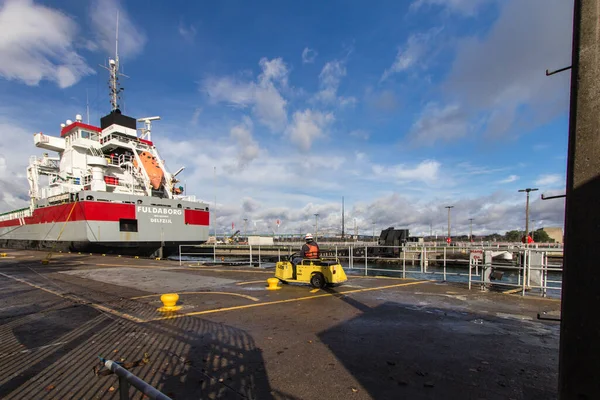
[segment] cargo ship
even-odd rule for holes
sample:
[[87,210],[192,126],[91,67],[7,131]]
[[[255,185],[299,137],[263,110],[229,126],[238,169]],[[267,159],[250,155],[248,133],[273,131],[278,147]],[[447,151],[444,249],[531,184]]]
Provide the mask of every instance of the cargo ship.
[[111,112],[100,119],[100,127],[83,122],[80,114],[60,125],[60,135],[33,134],[33,141],[36,147],[49,151],[40,156],[31,156],[27,169],[30,203],[28,207],[0,214],[0,247],[107,253],[165,257],[178,252],[179,245],[201,244],[207,241],[210,217],[208,204],[187,194],[176,177],[184,168],[169,174],[151,138],[152,123],[161,117],[133,118],[125,115],[119,110],[120,92],[118,51],[116,57],[108,62]]

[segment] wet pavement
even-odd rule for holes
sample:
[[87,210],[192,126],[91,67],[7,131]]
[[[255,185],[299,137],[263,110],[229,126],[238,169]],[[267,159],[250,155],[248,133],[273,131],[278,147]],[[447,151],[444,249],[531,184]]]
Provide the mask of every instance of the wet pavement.
[[[559,327],[558,322],[537,320],[538,313],[559,311],[559,301],[467,289],[464,284],[353,276],[345,285],[320,291],[304,285],[284,285],[280,291],[266,291],[266,279],[272,276],[274,270],[233,266],[179,266],[177,262],[74,254],[54,254],[49,265],[40,264],[46,253],[30,251],[2,250],[8,256],[0,258],[0,399],[119,399],[118,378],[98,372],[98,356],[126,363],[132,372],[174,399],[556,399]],[[181,309],[171,314],[160,313],[160,293],[179,292]],[[131,388],[131,398],[142,399],[142,395]]]

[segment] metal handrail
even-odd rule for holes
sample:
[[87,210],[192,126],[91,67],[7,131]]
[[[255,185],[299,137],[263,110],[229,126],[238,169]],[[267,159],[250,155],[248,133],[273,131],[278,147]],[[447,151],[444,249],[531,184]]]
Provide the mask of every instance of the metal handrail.
[[132,386],[152,400],[173,400],[126,369],[120,366],[117,362],[110,360],[106,360],[101,358],[101,360],[105,366],[119,377],[119,386],[120,400],[129,400],[129,393],[130,385]]

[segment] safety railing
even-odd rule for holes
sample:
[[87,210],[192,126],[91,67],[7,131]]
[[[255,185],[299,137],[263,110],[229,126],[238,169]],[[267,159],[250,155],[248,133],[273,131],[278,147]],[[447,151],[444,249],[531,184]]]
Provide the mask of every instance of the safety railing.
[[272,246],[250,245],[226,245],[214,243],[210,245],[179,245],[179,265],[191,261],[196,261],[205,263],[210,262],[214,264],[241,265],[248,265],[262,267],[265,262],[269,265],[287,258],[293,253],[291,246],[280,246],[276,247]]
[[[539,249],[517,248],[506,250],[496,247],[462,249],[449,246],[416,246],[412,245],[394,246],[353,245],[320,245],[321,257],[335,257],[350,274],[392,276],[467,284],[470,290],[473,287],[501,289],[505,288],[513,293],[519,291],[523,294],[560,295],[562,280],[562,249]],[[181,245],[179,250],[179,264],[194,260],[230,265],[250,265],[268,268],[299,250],[298,246],[284,245],[259,246],[219,244],[197,246]]]

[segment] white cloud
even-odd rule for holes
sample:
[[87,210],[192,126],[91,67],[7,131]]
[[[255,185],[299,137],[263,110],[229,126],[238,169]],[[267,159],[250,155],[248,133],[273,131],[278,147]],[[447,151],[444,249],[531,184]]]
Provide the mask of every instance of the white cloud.
[[425,61],[422,60],[431,52],[431,41],[441,32],[442,28],[433,28],[424,33],[411,34],[407,40],[406,44],[399,48],[395,59],[391,67],[385,70],[381,78],[381,82],[387,79],[393,74],[402,72],[418,65],[425,65]]
[[193,125],[197,125],[201,114],[203,110],[201,107],[196,107],[198,108],[195,108],[191,118],[190,123]]
[[434,6],[443,7],[449,11],[470,16],[475,15],[477,10],[485,3],[491,2],[489,0],[415,0],[410,7],[411,10],[417,10],[423,7],[430,6]]
[[448,141],[461,138],[467,135],[469,128],[466,116],[460,106],[456,104],[451,104],[441,107],[435,103],[428,103],[417,121],[412,126],[409,134],[412,141],[418,145],[432,145],[439,141]]
[[213,102],[225,102],[236,107],[247,107],[255,102],[255,95],[256,87],[253,82],[241,82],[229,77],[224,77],[222,78],[208,78],[203,83],[203,89],[208,95]]
[[506,178],[502,180],[501,180],[498,182],[502,184],[511,183],[517,181],[519,178],[519,176],[515,175],[511,175]]
[[314,49],[311,49],[307,47],[303,50],[302,55],[302,60],[303,64],[309,63],[313,63],[316,58],[318,54]]
[[280,82],[283,86],[287,86],[289,72],[286,65],[281,58],[277,58],[270,60],[266,58],[262,58],[259,62],[259,64],[262,69],[262,74],[258,76],[259,81],[262,86],[266,86],[275,82]]
[[36,85],[43,79],[55,82],[60,88],[66,88],[76,83],[84,76],[95,73],[74,49],[74,43],[78,37],[78,31],[76,22],[65,14],[55,9],[35,4],[30,0],[9,0],[0,5],[0,72],[0,76],[10,80],[19,80],[28,85]]
[[369,132],[361,129],[355,129],[357,130],[352,130],[349,134],[354,137],[365,140],[368,140],[370,136]]
[[254,139],[252,134],[253,124],[250,118],[246,117],[241,123],[233,127],[230,132],[231,138],[237,143],[238,151],[238,168],[242,168],[246,166],[255,159],[257,158],[260,152],[260,148],[258,144]]
[[29,198],[29,189],[26,174],[26,169],[29,157],[32,154],[39,153],[39,150],[34,147],[32,137],[34,133],[30,131],[21,124],[0,116],[0,132],[2,132],[2,141],[0,141],[0,212],[7,211],[18,208],[27,207]]
[[377,176],[391,179],[400,182],[421,181],[427,183],[432,183],[438,179],[441,165],[439,162],[431,160],[426,160],[411,168],[403,164],[391,166],[373,165],[372,168],[373,173]]
[[180,22],[178,29],[179,34],[186,40],[190,42],[193,42],[195,38],[197,32],[195,27],[191,24],[188,26],[186,25],[182,22]]
[[545,175],[541,175],[535,182],[536,185],[543,186],[551,186],[556,185],[560,183],[565,183],[564,180],[563,176],[562,176],[558,174],[547,174]]
[[263,57],[259,63],[262,70],[256,81],[244,82],[228,77],[206,79],[202,84],[202,88],[213,102],[224,102],[236,107],[244,108],[251,107],[253,112],[261,123],[265,125],[275,132],[283,131],[287,123],[286,101],[281,94],[278,87],[287,87],[289,71],[281,58],[269,60]]
[[301,111],[297,111],[294,113],[292,123],[288,127],[287,131],[290,138],[293,143],[299,146],[302,151],[307,151],[311,148],[312,144],[315,140],[324,136],[325,135],[324,131],[328,125],[332,123],[335,119],[332,113],[325,113],[308,109]]
[[142,31],[131,19],[119,0],[93,0],[90,11],[92,25],[95,35],[95,40],[108,56],[114,57],[115,49],[117,14],[119,14],[119,58],[130,59],[141,53],[146,42],[146,36]]
[[326,63],[319,75],[319,81],[320,91],[315,96],[315,101],[330,105],[335,104],[342,106],[354,105],[356,102],[356,98],[339,96],[337,94],[342,78],[346,76],[347,73],[344,61],[336,60]]

